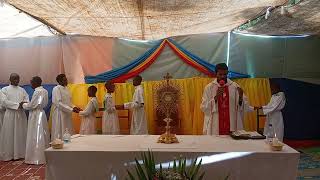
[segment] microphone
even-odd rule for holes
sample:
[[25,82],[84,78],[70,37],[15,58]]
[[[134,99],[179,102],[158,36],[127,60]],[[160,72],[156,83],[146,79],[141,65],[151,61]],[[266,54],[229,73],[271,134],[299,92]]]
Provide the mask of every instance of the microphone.
[[219,82],[219,85],[223,87],[225,84],[225,82],[222,78]]

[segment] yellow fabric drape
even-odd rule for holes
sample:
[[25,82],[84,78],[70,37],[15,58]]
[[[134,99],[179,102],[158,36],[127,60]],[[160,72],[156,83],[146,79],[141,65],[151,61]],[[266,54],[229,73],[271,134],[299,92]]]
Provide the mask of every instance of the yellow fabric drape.
[[[214,79],[208,78],[197,78],[179,79],[171,80],[181,88],[181,98],[179,110],[179,114],[181,122],[183,134],[202,134],[203,122],[203,114],[200,109],[200,104],[202,100],[202,94],[205,86]],[[249,100],[250,104],[253,106],[261,106],[267,104],[271,97],[271,94],[269,86],[269,80],[265,78],[257,78],[253,79],[249,78],[250,79],[238,79],[233,81],[237,82],[242,87]],[[152,135],[155,131],[155,123],[156,115],[154,109],[154,96],[155,86],[161,81],[147,81],[143,82],[145,103],[149,131]],[[88,102],[87,89],[90,85],[88,84],[70,84],[68,87],[72,95],[72,101],[74,105],[84,108]],[[120,84],[116,84],[116,89],[114,95],[116,104],[122,104],[131,100],[135,88],[129,83],[122,83]],[[246,130],[256,130],[256,112],[251,113],[246,113],[244,126]],[[103,99],[105,92],[104,84],[100,83],[94,85],[98,88],[97,97],[100,107],[103,107]],[[73,113],[73,122],[76,132],[79,132],[80,124],[80,120],[77,114]]]
[[[263,78],[256,78],[252,79],[241,79],[235,80],[243,89],[245,93],[249,100],[250,105],[255,106],[259,106],[266,105],[269,101],[271,97],[271,92],[269,84],[269,79]],[[246,113],[245,115],[245,119],[244,126],[246,130],[256,130],[257,124],[256,112],[252,112],[250,113]],[[264,123],[262,120],[259,127],[263,127]]]

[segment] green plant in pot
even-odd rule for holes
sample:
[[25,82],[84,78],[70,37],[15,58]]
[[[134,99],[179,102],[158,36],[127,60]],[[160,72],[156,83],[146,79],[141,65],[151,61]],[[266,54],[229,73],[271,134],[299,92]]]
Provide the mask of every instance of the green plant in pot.
[[173,166],[166,169],[162,168],[162,167],[161,163],[159,169],[156,168],[156,165],[154,157],[152,151],[147,151],[149,152],[143,152],[141,156],[143,163],[140,164],[138,160],[135,158],[136,165],[135,166],[135,170],[132,172],[128,170],[128,178],[126,179],[133,180],[202,180],[205,174],[205,173],[200,171],[202,161],[201,159],[197,164],[197,159],[193,160],[190,166],[187,166],[187,162],[186,158],[181,158],[181,157],[177,160],[173,160]]

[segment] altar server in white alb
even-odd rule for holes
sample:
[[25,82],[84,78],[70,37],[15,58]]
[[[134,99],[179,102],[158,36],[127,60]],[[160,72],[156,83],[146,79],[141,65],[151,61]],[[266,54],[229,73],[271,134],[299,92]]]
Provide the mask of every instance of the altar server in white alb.
[[53,140],[58,139],[62,139],[64,133],[65,133],[66,129],[68,129],[69,133],[73,135],[72,113],[73,112],[78,113],[81,109],[77,107],[75,107],[72,103],[71,95],[67,87],[68,81],[65,75],[66,74],[60,74],[56,77],[56,81],[57,81],[59,85],[58,85],[53,88],[52,95],[52,128],[51,139]]
[[29,110],[28,128],[27,139],[26,152],[25,159],[25,163],[29,164],[33,164],[37,165],[46,163],[45,158],[44,150],[49,147],[49,139],[50,137],[48,127],[47,118],[44,109],[48,103],[48,91],[41,86],[42,82],[41,78],[37,76],[32,78],[31,83],[32,88],[35,90],[29,103],[24,103],[22,107],[26,110]]
[[4,96],[0,88],[0,133],[1,135],[1,130],[3,122],[3,119],[5,111],[5,107],[3,106],[4,100]]
[[[243,121],[244,111],[249,111],[250,107],[245,96],[244,95],[243,91],[238,84],[234,82],[227,78],[228,71],[228,67],[225,63],[221,63],[216,65],[216,79],[205,87],[200,108],[204,113],[204,117],[203,134],[208,135],[226,135],[230,134],[230,132],[243,129]],[[243,102],[245,99],[245,103]]]
[[130,131],[130,134],[135,135],[148,134],[147,123],[147,121],[144,106],[143,88],[141,84],[142,80],[142,77],[138,75],[139,76],[134,77],[133,82],[134,87],[135,85],[135,90],[133,95],[133,99],[132,102],[125,103],[124,106],[125,109],[132,109],[133,113]]
[[3,120],[3,124],[1,129],[0,138],[0,160],[7,161],[14,159],[18,159],[26,157],[25,156],[26,143],[27,129],[27,118],[25,112],[22,107],[23,102],[29,102],[29,98],[27,92],[22,88],[18,86],[20,79],[19,75],[15,73],[10,75],[10,86],[5,87],[1,90],[4,96],[3,105],[6,109]]
[[81,119],[80,134],[85,135],[96,134],[96,118],[95,113],[100,110],[99,109],[98,102],[96,96],[97,88],[94,86],[90,86],[88,89],[88,95],[90,98],[90,99],[85,109],[84,110],[79,112]]
[[118,116],[116,109],[114,100],[112,94],[115,90],[115,86],[111,81],[107,81],[105,84],[105,89],[106,87],[107,92],[104,99],[104,109],[102,123],[102,130],[103,134],[110,134],[115,135],[120,133],[119,123]]
[[270,81],[270,84],[272,96],[270,101],[267,105],[263,106],[262,107],[263,113],[268,116],[267,117],[265,124],[264,131],[264,135],[267,135],[269,130],[269,125],[271,124],[274,129],[277,138],[281,141],[283,141],[284,131],[284,127],[283,118],[281,110],[285,107],[286,100],[284,92],[282,92],[279,85],[274,82]]

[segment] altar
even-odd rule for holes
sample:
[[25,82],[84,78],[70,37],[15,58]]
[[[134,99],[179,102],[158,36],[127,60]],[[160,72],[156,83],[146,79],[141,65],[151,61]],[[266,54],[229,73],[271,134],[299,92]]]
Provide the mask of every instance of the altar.
[[202,164],[201,169],[206,172],[204,179],[211,180],[220,180],[229,175],[229,180],[271,180],[296,180],[299,157],[299,153],[287,145],[284,146],[283,151],[271,151],[268,145],[262,140],[234,140],[228,136],[191,136],[185,135],[177,136],[180,142],[177,144],[161,144],[157,143],[158,136],[152,135],[99,135],[79,136],[73,136],[72,142],[64,145],[64,149],[47,149],[45,153],[47,159],[46,176],[46,180],[76,180],[80,179],[97,180],[103,179],[120,180],[127,178],[127,169],[132,169],[134,166],[134,158],[141,158],[141,152],[151,150],[154,152],[154,156],[157,163],[162,163],[162,167],[164,168],[175,159],[181,156],[191,159],[197,158],[202,159]]

